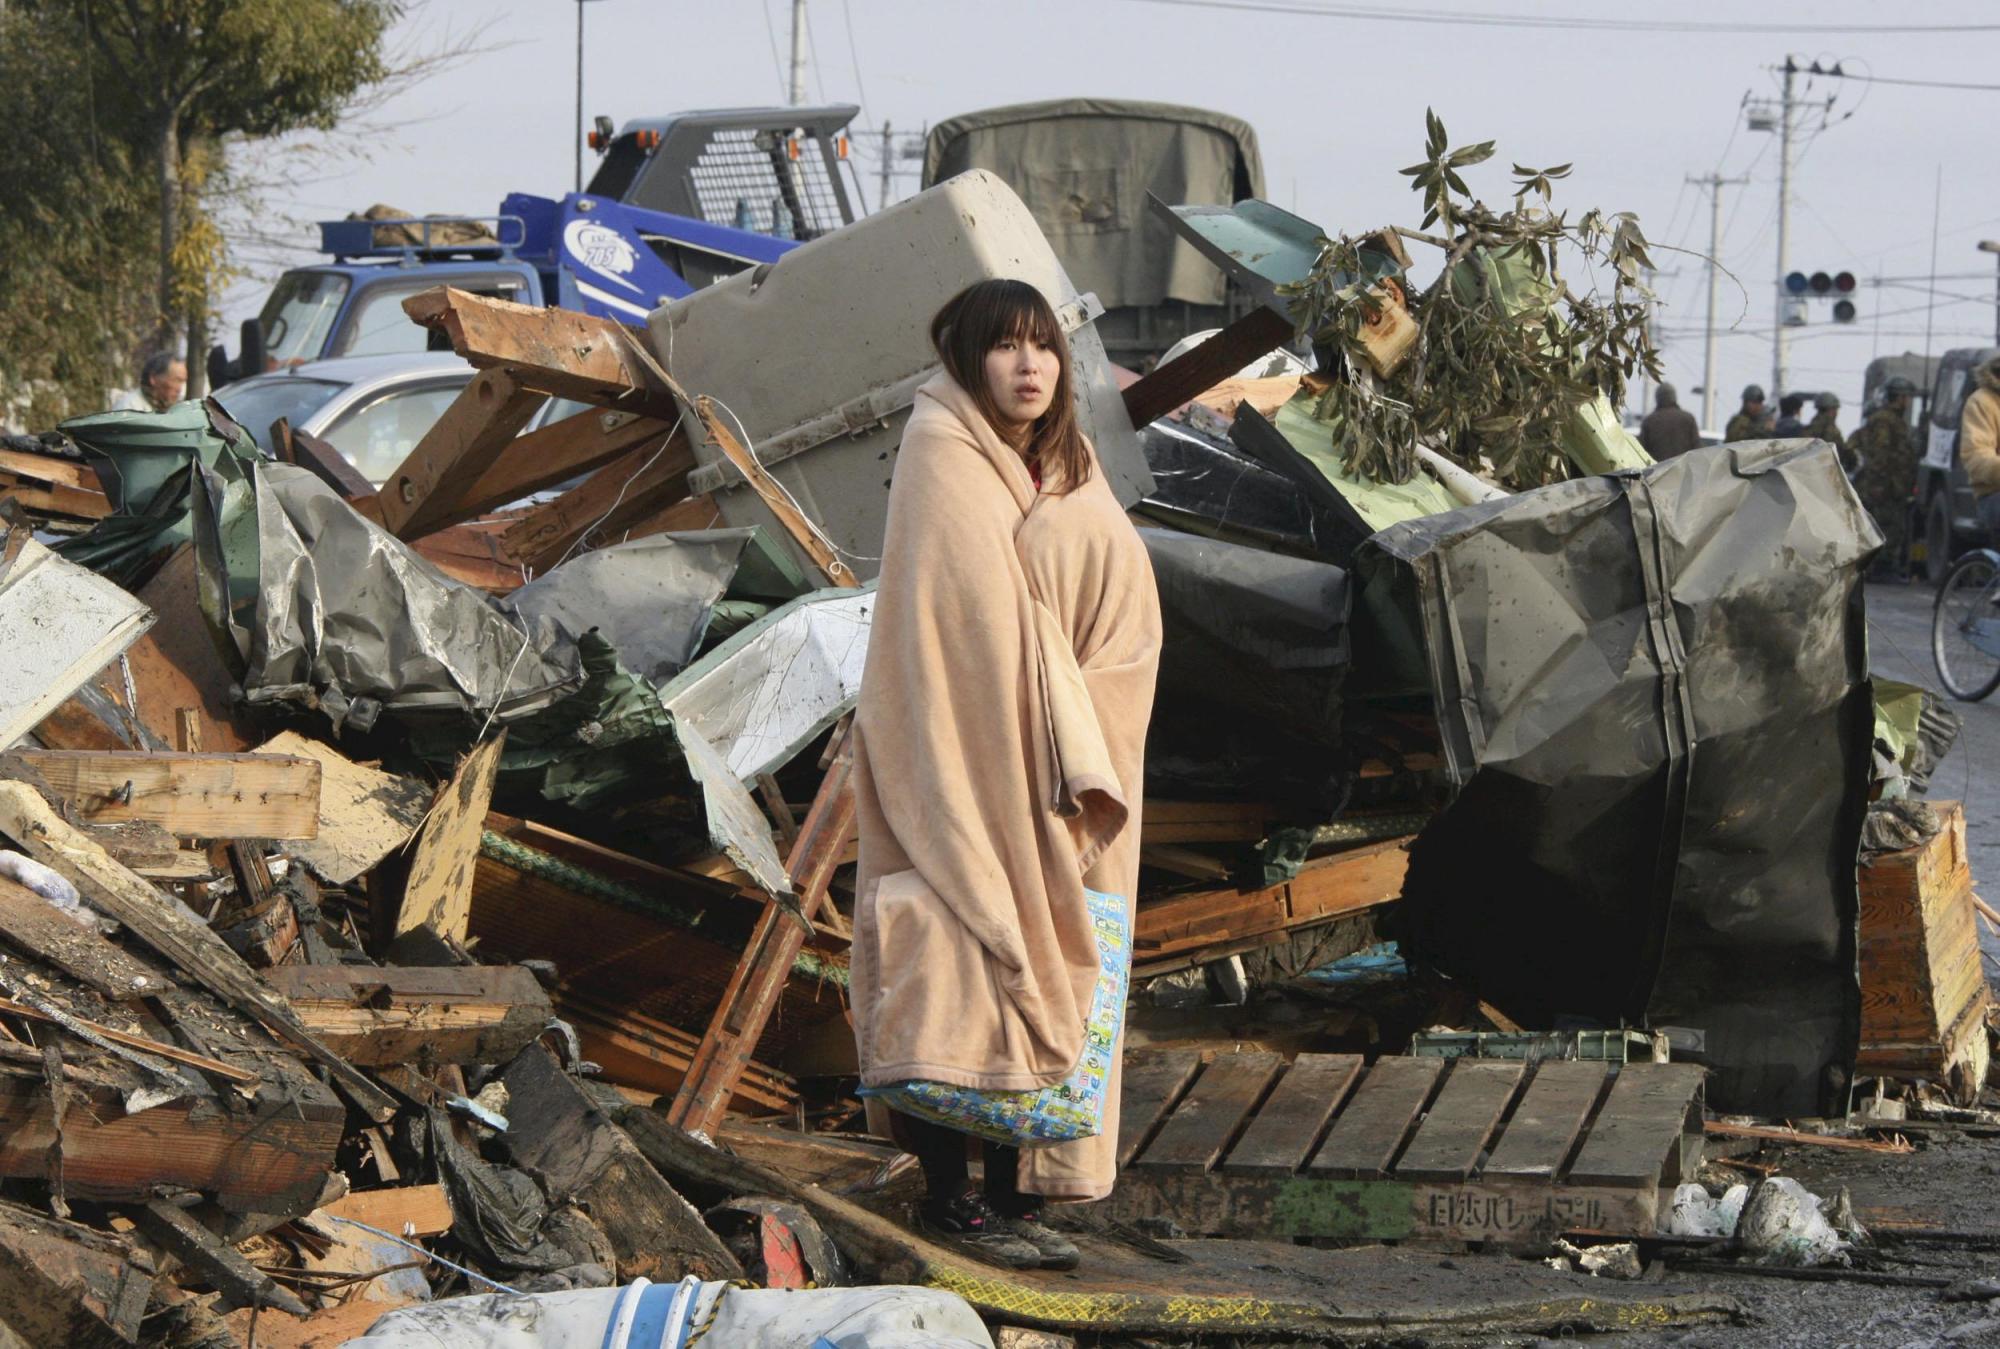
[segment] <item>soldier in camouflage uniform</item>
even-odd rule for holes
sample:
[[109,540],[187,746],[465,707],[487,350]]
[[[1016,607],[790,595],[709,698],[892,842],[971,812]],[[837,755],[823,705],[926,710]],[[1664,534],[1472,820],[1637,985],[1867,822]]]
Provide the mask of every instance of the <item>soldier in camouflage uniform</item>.
[[1877,563],[1877,571],[1893,580],[1907,581],[1908,524],[1919,454],[1909,435],[1907,409],[1915,387],[1900,376],[1885,383],[1882,403],[1850,440],[1850,447],[1862,464],[1856,486],[1863,503],[1869,510],[1886,541]]
[[1813,438],[1826,441],[1835,446],[1843,465],[1852,474],[1857,462],[1854,452],[1837,425],[1837,416],[1841,401],[1832,392],[1822,392],[1815,397],[1816,415],[1807,426],[1806,433]]
[[1752,384],[1743,389],[1741,409],[1727,423],[1724,436],[1725,444],[1770,437],[1774,428],[1774,422],[1767,410],[1764,392],[1760,385]]

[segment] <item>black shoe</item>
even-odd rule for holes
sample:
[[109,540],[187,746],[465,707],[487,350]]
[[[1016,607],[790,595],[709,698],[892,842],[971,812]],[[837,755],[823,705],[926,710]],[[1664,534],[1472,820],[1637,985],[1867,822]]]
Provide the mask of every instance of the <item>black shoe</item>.
[[1011,1223],[996,1212],[984,1194],[975,1189],[945,1201],[927,1199],[919,1208],[919,1225],[927,1232],[942,1238],[985,1261],[1010,1269],[1032,1269],[1042,1267],[1045,1260],[1039,1248],[1015,1231]]
[[996,1221],[999,1229],[1027,1243],[1037,1251],[1041,1269],[1068,1270],[1076,1268],[1080,1261],[1080,1250],[1068,1237],[1042,1223],[1039,1213],[1033,1211],[1014,1216],[997,1216]]

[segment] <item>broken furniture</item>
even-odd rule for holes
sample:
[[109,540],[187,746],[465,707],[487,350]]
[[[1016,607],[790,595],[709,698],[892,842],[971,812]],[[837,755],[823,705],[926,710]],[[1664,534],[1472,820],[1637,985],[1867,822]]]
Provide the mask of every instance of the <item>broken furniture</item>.
[[1929,1080],[1941,1084],[1960,1105],[1972,1105],[1987,1079],[1990,1056],[1987,1018],[1994,1001],[1984,974],[1967,848],[1965,811],[1960,802],[1934,802],[1944,826],[1934,838],[1915,847],[1865,858],[1859,871],[1861,1016],[1856,1075]]

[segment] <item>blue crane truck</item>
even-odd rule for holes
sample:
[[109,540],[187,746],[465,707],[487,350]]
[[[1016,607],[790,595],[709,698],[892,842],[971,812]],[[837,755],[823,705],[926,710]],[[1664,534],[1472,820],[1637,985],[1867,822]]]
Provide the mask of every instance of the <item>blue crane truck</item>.
[[324,358],[424,351],[431,334],[408,320],[401,302],[438,284],[523,304],[562,307],[637,324],[659,305],[747,267],[772,263],[799,244],[854,220],[845,129],[858,109],[838,106],[715,110],[633,121],[617,132],[600,116],[589,142],[605,156],[585,191],[554,199],[522,193],[508,194],[494,216],[354,219],[320,223],[320,249],[330,260],[284,272],[256,318],[242,323],[240,352],[232,359],[219,344],[208,353],[207,370],[214,388],[262,371]]

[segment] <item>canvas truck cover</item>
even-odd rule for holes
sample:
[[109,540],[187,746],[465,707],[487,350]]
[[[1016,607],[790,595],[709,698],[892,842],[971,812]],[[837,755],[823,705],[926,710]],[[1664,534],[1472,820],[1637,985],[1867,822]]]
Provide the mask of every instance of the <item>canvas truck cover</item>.
[[1078,289],[1096,293],[1107,309],[1155,305],[1169,299],[1211,305],[1224,301],[1224,280],[1189,247],[1177,241],[1170,225],[1147,206],[1148,193],[1170,203],[1228,204],[1263,192],[1263,171],[1254,129],[1240,119],[1201,109],[1141,101],[1068,99],[1024,104],[971,113],[939,123],[928,135],[923,182],[929,185],[974,168],[990,171],[1015,189],[1055,248]]
[[[1881,542],[1828,444],[1784,441],[1706,448],[1641,471],[1581,479],[1384,529],[1357,556],[1365,571],[1393,570],[1398,609],[1420,631],[1455,797],[1412,846],[1403,905],[1407,954],[1476,984],[1480,996],[1533,1026],[1574,1015],[1601,1023],[1693,1027],[1704,1031],[1712,1103],[1722,1110],[1784,1116],[1815,1113],[1851,1068],[1858,1032],[1856,857],[1868,786],[1872,716],[1861,570]],[[1370,621],[1392,627],[1397,614],[1377,611]]]

